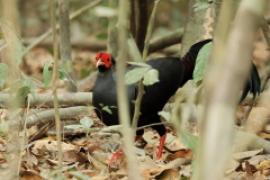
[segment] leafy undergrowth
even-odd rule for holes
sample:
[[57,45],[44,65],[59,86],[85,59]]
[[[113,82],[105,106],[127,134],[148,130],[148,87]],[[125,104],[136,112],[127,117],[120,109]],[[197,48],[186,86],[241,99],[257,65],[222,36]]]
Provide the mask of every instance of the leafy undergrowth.
[[[108,162],[114,152],[122,148],[120,133],[98,131],[87,135],[83,134],[74,134],[65,137],[62,143],[63,155],[63,177],[58,177],[57,166],[58,161],[56,157],[57,151],[57,143],[54,135],[48,135],[40,139],[28,143],[22,155],[21,169],[20,174],[22,179],[90,179],[127,179],[126,160],[125,156],[120,156],[118,160],[113,163]],[[191,177],[193,166],[192,162],[196,163],[196,158],[192,161],[193,156],[191,150],[185,147],[175,135],[174,131],[168,127],[168,132],[164,153],[161,160],[155,160],[155,153],[159,143],[159,138],[157,133],[150,128],[146,129],[143,137],[147,144],[143,146],[136,146],[136,154],[139,164],[141,175],[144,179],[181,179],[179,178],[188,179]],[[228,161],[228,167],[226,171],[226,176],[230,179],[245,179],[249,178],[256,179],[267,179],[270,174],[270,154],[265,153],[263,148],[234,153],[232,159]],[[0,166],[4,167],[7,165],[5,160],[6,146],[6,141],[4,137],[0,139]],[[89,119],[93,120],[93,124],[88,123],[91,127],[103,129],[104,127],[94,115],[87,117],[79,117],[85,121]],[[32,128],[28,130],[28,134],[34,134],[40,131],[38,128]],[[266,139],[270,138],[270,133],[265,132],[260,135]],[[252,113],[256,115],[260,108],[255,107]],[[0,118],[5,119],[5,114],[3,111]],[[88,124],[83,122],[85,126]]]
[[[65,134],[62,144],[64,165],[63,163],[63,177],[58,177],[57,166],[57,146],[56,137],[48,134],[55,134],[52,130],[44,134],[40,137],[35,136],[36,140],[32,140],[27,143],[22,154],[20,173],[21,179],[31,179],[35,180],[42,179],[105,179],[127,179],[126,158],[123,156],[113,163],[108,162],[114,152],[122,148],[121,139],[121,135],[118,133],[98,131],[85,134],[79,133]],[[147,143],[145,146],[140,145],[136,146],[136,154],[139,164],[141,176],[145,179],[190,179],[194,165],[196,165],[196,160],[191,150],[187,148],[175,134],[175,130],[168,127],[168,133],[166,141],[166,147],[161,160],[156,160],[155,155],[156,150],[159,144],[159,135],[150,128],[145,130],[144,139]],[[270,156],[265,149],[259,148],[246,149],[234,153],[232,159],[228,161],[228,166],[226,170],[226,177],[229,179],[266,179],[270,177]],[[40,79],[43,67],[51,58],[48,52],[41,49],[36,49],[24,63],[23,69],[27,74]],[[89,129],[96,128],[102,130],[104,127],[94,115],[90,114],[89,116],[79,117],[71,117],[72,125],[68,127]],[[91,64],[90,56],[94,56],[94,53],[80,52],[76,52],[73,66],[76,72],[75,76],[81,78],[88,70],[83,69]],[[4,135],[6,127],[4,121],[6,118],[6,111],[0,110],[0,117],[1,121],[0,126],[1,135],[0,142],[0,167],[6,167],[7,163],[5,157],[7,140]],[[248,118],[253,119],[256,124],[257,117],[264,112],[268,112],[270,110],[255,106],[252,110]],[[246,113],[249,108],[245,106],[241,106],[237,114],[240,125],[246,118]],[[33,127],[27,130],[28,140],[35,134],[42,133],[42,127]],[[267,124],[263,131],[259,135],[266,140],[270,139],[270,130]],[[256,60],[256,64],[260,67],[260,63]],[[258,52],[261,56],[264,53]],[[68,125],[67,120],[64,125]],[[89,123],[86,119],[91,120]]]
[[[65,178],[70,178],[74,177],[80,179],[102,179],[126,179],[127,176],[125,156],[121,156],[116,160],[113,163],[110,161],[112,154],[121,148],[121,136],[117,133],[98,133],[92,133],[87,136],[75,135],[66,137],[62,144],[64,165],[64,174]],[[155,160],[154,155],[159,143],[157,134],[150,129],[147,129],[144,134],[144,138],[147,143],[144,147],[136,147],[136,155],[139,161],[139,166],[141,171],[141,175],[146,179],[171,177],[176,178],[180,175],[189,177],[191,172],[191,167],[190,162],[192,155],[191,151],[187,149],[183,146],[172,132],[168,134],[166,149],[172,152],[165,151],[161,160]],[[39,179],[43,178],[47,179],[54,178],[57,172],[53,170],[57,167],[56,152],[57,154],[57,143],[54,136],[50,136],[35,141],[29,144],[28,147],[23,156],[21,171],[21,175],[23,179],[34,178]]]

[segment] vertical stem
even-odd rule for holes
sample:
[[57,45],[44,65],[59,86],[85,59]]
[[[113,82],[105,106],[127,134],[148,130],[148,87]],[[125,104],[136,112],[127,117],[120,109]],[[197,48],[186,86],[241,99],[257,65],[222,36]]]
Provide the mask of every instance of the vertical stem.
[[[156,12],[157,7],[160,0],[156,0],[154,5],[153,10],[150,17],[145,40],[143,52],[143,56],[142,57],[144,62],[146,61],[148,53],[150,41],[152,35],[154,23]],[[140,116],[140,110],[143,94],[144,96],[144,88],[142,80],[141,80],[138,85],[138,94],[135,101],[135,108],[133,117],[132,122],[132,126],[135,130],[136,129],[138,124],[138,120]]]
[[59,111],[58,107],[59,105],[57,95],[57,91],[58,71],[58,63],[59,65],[58,56],[58,40],[57,36],[56,19],[56,5],[55,0],[50,0],[50,10],[51,24],[53,36],[53,54],[54,60],[53,75],[52,79],[53,87],[53,101],[55,113],[55,117],[56,133],[57,138],[58,158],[58,167],[61,171],[62,167],[62,163],[63,159],[61,141],[61,123]]
[[119,46],[118,61],[116,64],[117,88],[117,92],[118,110],[120,121],[123,127],[122,129],[124,141],[124,151],[126,155],[127,159],[128,173],[129,179],[141,179],[138,166],[138,162],[137,162],[134,148],[133,144],[134,138],[134,132],[130,125],[130,118],[128,105],[127,92],[124,76],[126,69],[125,64],[125,60],[127,57],[127,51],[128,53],[127,44],[128,28],[129,16],[130,10],[128,9],[129,5],[129,1],[125,0],[120,0],[119,9],[118,31],[119,31],[118,35],[119,41],[118,40]]
[[70,29],[69,10],[69,0],[58,0],[59,8],[59,16],[60,34],[60,55],[62,63],[64,63],[64,64],[71,61],[71,52],[70,33]]
[[147,29],[147,31],[145,40],[143,52],[143,56],[142,56],[144,61],[146,61],[146,60],[148,53],[150,41],[152,35],[155,19],[156,12],[158,4],[161,1],[159,0],[155,0],[155,2],[150,18],[149,23]]
[[[222,17],[228,21],[224,22],[220,20],[218,26],[217,39],[221,40],[220,45],[216,47],[218,52],[213,53],[213,58],[217,59],[213,65],[208,68],[206,79],[204,80],[206,91],[203,116],[202,118],[203,126],[201,132],[200,147],[198,156],[198,165],[193,179],[198,180],[210,180],[223,179],[225,169],[231,156],[232,146],[232,142],[234,131],[235,110],[238,102],[240,90],[244,87],[244,83],[247,78],[252,59],[253,45],[259,25],[259,20],[263,17],[264,7],[266,7],[266,0],[242,0],[234,21],[234,25],[230,32],[228,27],[231,22],[226,17]],[[229,4],[223,3],[228,7],[221,7],[221,14],[227,14],[223,10],[230,11],[233,0],[225,1]],[[218,45],[214,43],[214,46]]]
[[0,175],[6,179],[19,179],[20,163],[20,153],[21,148],[20,148],[22,140],[19,135],[20,127],[18,121],[21,117],[18,110],[19,104],[16,94],[18,93],[20,76],[19,68],[18,63],[21,59],[21,45],[18,36],[18,32],[16,32],[16,27],[19,27],[18,23],[17,18],[18,11],[16,6],[17,0],[12,0],[8,1],[2,0],[1,3],[3,19],[1,22],[1,29],[4,38],[7,45],[5,50],[3,52],[3,56],[2,61],[8,65],[9,71],[9,75],[7,79],[7,85],[10,89],[9,91],[11,99],[10,98],[8,109],[8,127],[10,131],[7,136],[7,147],[6,156],[8,167],[6,168],[1,168]]
[[70,28],[69,9],[69,0],[58,0],[59,8],[59,15],[60,35],[60,51],[61,63],[64,67],[67,72],[66,76],[68,81],[67,83],[69,91],[76,91],[77,89],[76,85],[72,78],[72,71],[71,52],[70,32]]

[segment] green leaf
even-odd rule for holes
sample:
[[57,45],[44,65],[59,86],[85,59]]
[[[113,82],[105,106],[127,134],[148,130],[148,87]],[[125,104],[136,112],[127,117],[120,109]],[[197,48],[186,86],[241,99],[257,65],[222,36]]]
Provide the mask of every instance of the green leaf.
[[158,79],[159,73],[156,69],[150,69],[150,70],[145,73],[147,74],[144,74],[143,84],[147,86],[152,85],[158,82],[159,82],[159,77]]
[[125,81],[127,85],[133,84],[136,83],[142,79],[144,75],[149,69],[149,67],[137,67],[129,71],[125,74]]
[[58,71],[59,75],[59,79],[64,80],[66,78],[67,74],[67,72],[63,69],[59,69]]
[[0,63],[0,86],[3,86],[6,81],[6,79],[8,76],[8,66],[6,64],[2,63]]
[[184,144],[194,152],[196,152],[196,148],[198,143],[198,137],[193,135],[187,131],[182,129],[180,133],[181,139]]
[[85,128],[89,128],[94,124],[93,120],[88,117],[85,117],[80,120],[80,124]]
[[171,114],[168,112],[164,111],[160,111],[159,113],[158,111],[158,115],[165,119],[167,121],[169,121],[171,118]]
[[103,109],[102,110],[110,114],[112,114],[112,112],[110,108],[108,107],[110,106],[105,106],[101,108]]
[[47,87],[49,86],[52,79],[52,71],[50,67],[51,67],[51,63],[47,63],[44,65],[43,72],[43,78],[44,86]]
[[193,72],[193,80],[197,86],[201,81],[202,81],[204,76],[205,70],[207,66],[208,60],[210,56],[212,49],[212,42],[209,43],[202,47],[202,49],[200,50],[196,60],[195,68]]

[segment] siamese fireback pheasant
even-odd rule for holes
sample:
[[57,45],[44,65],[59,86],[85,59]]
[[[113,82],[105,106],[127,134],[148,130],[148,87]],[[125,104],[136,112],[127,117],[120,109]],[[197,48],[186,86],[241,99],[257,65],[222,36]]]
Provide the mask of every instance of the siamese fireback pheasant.
[[[197,56],[200,49],[212,40],[208,39],[199,42],[191,46],[191,47],[187,53],[183,58],[171,57],[158,58],[147,61],[147,64],[159,72],[159,82],[149,86],[144,87],[145,92],[142,99],[140,110],[141,114],[138,123],[138,127],[161,122],[158,112],[162,110],[164,106],[171,96],[176,92],[178,88],[184,85],[188,80],[192,79],[192,76]],[[96,55],[96,66],[99,72],[97,78],[93,91],[93,103],[97,116],[107,125],[115,125],[119,124],[118,118],[117,103],[116,81],[115,72],[115,60],[110,53],[101,52]],[[260,79],[256,68],[253,64],[252,72],[244,90],[241,99],[245,98],[245,97],[249,91],[255,95],[260,92]],[[156,130],[160,136],[160,145],[157,154],[157,158],[161,157],[166,136],[166,130],[163,124],[152,126],[152,128]],[[137,84],[127,86],[129,106],[132,118],[134,110],[134,100],[136,99],[137,91]],[[135,65],[127,66],[127,70],[133,69]],[[137,131],[137,135],[143,135],[143,130]],[[109,107],[110,111],[107,111]]]

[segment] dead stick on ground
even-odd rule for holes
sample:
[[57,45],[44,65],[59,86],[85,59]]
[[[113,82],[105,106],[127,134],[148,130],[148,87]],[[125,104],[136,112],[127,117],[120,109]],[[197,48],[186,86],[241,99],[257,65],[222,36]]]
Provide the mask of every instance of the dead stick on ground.
[[[92,103],[92,93],[90,92],[79,92],[75,93],[63,92],[64,93],[59,93],[58,96],[59,105],[62,106],[70,106],[87,105],[91,105]],[[30,106],[31,108],[38,107],[46,107],[48,108],[53,107],[53,98],[52,93],[45,93],[43,94],[33,94],[35,95],[30,94],[28,95],[28,99],[30,102]],[[5,93],[0,93],[0,107],[3,108],[7,108],[11,97],[9,94]],[[24,106],[26,104],[21,104],[21,106]]]
[[[30,114],[27,118],[27,122],[26,124],[27,128],[30,128],[32,126],[40,124],[44,124],[55,121],[54,120],[54,113],[55,115],[54,109],[48,109],[50,110],[46,110],[39,112]],[[90,113],[93,109],[93,108],[85,106],[75,106],[77,107],[59,108],[59,116],[63,119],[71,118],[76,116],[85,114],[86,115]]]

